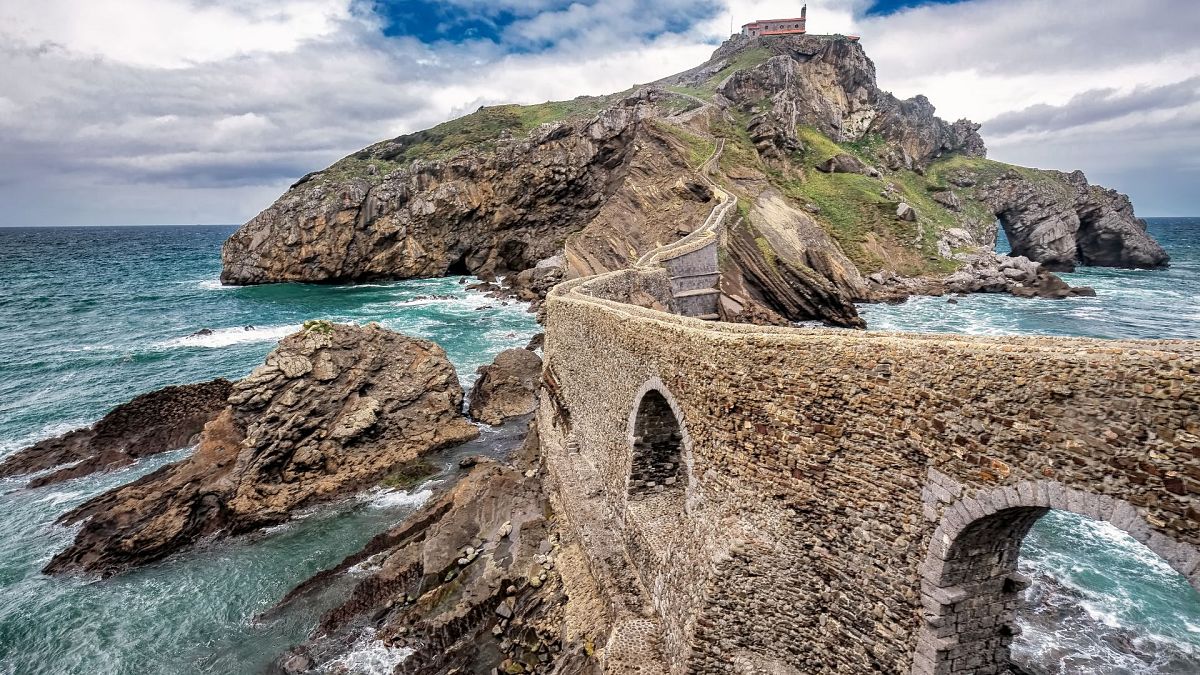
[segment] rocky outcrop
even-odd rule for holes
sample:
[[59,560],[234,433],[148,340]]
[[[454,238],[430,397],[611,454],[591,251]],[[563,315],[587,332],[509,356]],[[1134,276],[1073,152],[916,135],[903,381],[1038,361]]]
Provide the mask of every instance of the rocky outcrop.
[[494,360],[492,364],[480,367],[477,372],[478,377],[469,395],[469,413],[472,418],[491,425],[499,425],[505,422],[533,412],[536,406],[536,392],[541,382],[542,362],[540,357],[530,349],[517,348],[503,351]]
[[526,139],[502,138],[490,152],[466,151],[448,158],[419,159],[382,175],[367,173],[366,166],[387,166],[399,140],[376,145],[326,171],[307,177],[233,235],[223,247],[223,283],[250,284],[284,281],[341,282],[385,278],[433,277],[453,273],[492,274],[524,270],[557,252],[565,236],[581,228],[618,184],[637,120],[637,108],[618,103],[594,118],[542,125]]
[[879,171],[865,164],[857,158],[846,154],[839,154],[819,164],[814,168],[825,173],[854,173],[879,177],[880,175]]
[[0,477],[23,475],[64,467],[30,480],[29,487],[39,487],[128,465],[141,458],[184,447],[193,443],[205,424],[224,408],[233,384],[224,378],[208,382],[168,387],[136,397],[127,403],[118,406],[89,428],[75,430],[40,442],[9,455],[0,465]]
[[1013,170],[1006,172],[996,180],[978,187],[976,193],[996,214],[1002,223],[1014,253],[1041,263],[1051,270],[1070,271],[1077,265],[1092,265],[1133,268],[1152,268],[1167,265],[1169,256],[1146,232],[1145,222],[1137,218],[1127,196],[1089,183],[1082,172],[1065,173],[1048,171],[1023,173]]
[[809,214],[791,207],[779,194],[768,191],[759,196],[747,217],[739,220],[729,229],[726,244],[731,264],[723,272],[721,286],[726,295],[735,301],[735,307],[725,301],[726,320],[754,323],[776,323],[775,315],[789,321],[817,319],[830,325],[861,328],[865,325],[854,306],[855,299],[866,295],[866,285],[856,269]]
[[[838,325],[861,325],[850,303],[867,297],[859,275],[882,272],[901,277],[943,275],[954,252],[930,246],[945,229],[990,232],[993,214],[1005,223],[1016,253],[1058,270],[1081,264],[1150,267],[1166,264],[1166,253],[1149,237],[1124,196],[1088,184],[1082,175],[1017,169],[988,160],[977,123],[941,120],[923,95],[902,101],[877,87],[874,65],[858,42],[841,36],[794,35],[757,39],[734,35],[703,65],[625,94],[550,104],[485,108],[435,128],[376,144],[302,180],[228,240],[223,251],[223,282],[238,284],[296,281],[335,282],[473,273],[504,287],[487,290],[537,304],[558,281],[624,268],[647,252],[691,233],[713,208],[705,174],[751,201],[769,192],[806,211],[825,239],[756,255],[758,235],[732,240],[727,299],[720,314],[755,321],[819,320]],[[726,150],[718,162],[705,159],[718,145]],[[992,243],[977,235],[976,251]]]
[[47,564],[46,573],[83,572],[107,575],[164,557],[205,537],[234,535],[286,521],[294,509],[336,497],[374,483],[421,455],[474,438],[479,431],[460,415],[463,394],[452,366],[439,346],[372,326],[358,327],[316,322],[282,341],[261,366],[234,386],[226,407],[205,426],[192,456],[88,501],[62,517],[59,524],[84,523],[73,544]]
[[[810,126],[839,141],[855,141],[875,133],[889,142],[892,169],[920,167],[940,155],[954,152],[982,157],[986,151],[976,124],[963,120],[950,125],[934,115],[934,107],[923,95],[902,102],[876,85],[875,67],[858,42],[835,36],[801,35],[760,40],[736,35],[718,49],[710,63],[734,58],[750,49],[763,49],[775,54],[761,65],[733,73],[719,88],[719,94],[736,106],[753,109],[768,105],[775,121],[771,126],[790,132],[789,143],[799,143],[794,131],[797,124]],[[677,84],[695,84],[706,75],[702,68],[669,79]]]
[[568,582],[573,614],[581,616],[597,596],[578,557],[562,546],[550,508],[537,446],[537,430],[532,430],[513,462],[478,461],[456,485],[334,568],[323,572],[290,593],[281,604],[294,603],[351,568],[368,570],[343,603],[326,614],[311,639],[277,659],[277,670],[289,674],[330,672],[330,666],[363,631],[385,646],[412,650],[401,666],[403,673],[463,673],[485,675],[496,673],[600,673],[599,662],[589,654],[587,630],[596,630],[600,620],[577,626],[567,620]]
[[885,273],[876,273],[868,276],[869,300],[885,302],[901,301],[912,295],[931,295],[983,293],[1009,293],[1017,297],[1030,298],[1061,299],[1071,297],[1091,297],[1096,295],[1094,289],[1087,287],[1073,287],[1038,263],[1021,256],[1014,257],[985,252],[958,256],[964,264],[956,271],[944,277],[926,277],[908,278]]

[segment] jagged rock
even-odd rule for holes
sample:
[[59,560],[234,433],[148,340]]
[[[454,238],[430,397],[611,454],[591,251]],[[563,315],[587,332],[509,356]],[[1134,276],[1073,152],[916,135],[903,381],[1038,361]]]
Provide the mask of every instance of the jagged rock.
[[[286,521],[295,509],[341,495],[382,479],[398,467],[429,452],[473,439],[479,431],[461,416],[462,391],[452,366],[439,346],[373,326],[357,327],[317,322],[285,339],[250,376],[236,383],[224,409],[205,426],[193,456],[92,499],[60,518],[60,524],[84,523],[73,544],[47,564],[46,573],[83,572],[108,575],[164,557],[202,538],[234,535]],[[323,363],[336,377],[323,381],[298,363]]]
[[536,406],[536,392],[541,383],[542,361],[534,351],[522,348],[503,350],[490,365],[482,366],[477,370],[478,377],[470,393],[469,413],[474,419],[493,425],[500,425],[507,421],[533,412]]
[[780,119],[773,111],[754,116],[747,124],[747,130],[756,149],[762,158],[780,160],[793,153],[803,151],[804,147],[802,142],[795,136],[794,132],[785,121]]
[[[938,154],[952,152],[982,156],[985,152],[982,140],[977,133],[978,126],[963,119],[952,125],[934,116],[934,107],[922,95],[902,102],[876,86],[874,66],[859,43],[836,37],[812,35],[788,35],[757,42],[745,36],[734,36],[717,50],[713,59],[728,59],[752,47],[771,50],[776,55],[757,67],[733,73],[719,88],[720,95],[735,105],[754,106],[769,100],[775,118],[818,128],[829,137],[857,140],[869,133],[877,133],[888,141],[898,158],[907,158],[906,169],[925,164]],[[696,83],[694,76],[689,72],[671,79],[674,84]]]
[[780,316],[789,321],[818,319],[830,325],[861,328],[865,325],[854,306],[855,299],[866,295],[866,284],[851,261],[847,259],[811,215],[790,205],[776,193],[768,191],[759,196],[753,205],[749,221],[737,223],[728,233],[726,245],[736,268],[723,276],[722,287],[728,295],[747,299],[743,306],[759,305],[770,313],[755,309],[754,319],[742,319],[726,311],[732,320],[756,323],[775,323],[774,316]]
[[977,187],[977,193],[995,212],[1003,224],[1014,254],[1021,255],[1042,263],[1050,270],[1070,271],[1078,264],[1146,268],[1161,267],[1169,262],[1168,254],[1145,232],[1145,222],[1136,218],[1127,196],[1088,183],[1083,173],[1042,172],[1042,179],[1034,179],[1015,171],[1008,171],[992,183]]
[[931,193],[930,198],[939,203],[944,205],[952,210],[957,211],[961,209],[961,201],[956,193],[952,190],[939,190]]
[[900,220],[911,222],[915,222],[917,219],[917,212],[909,204],[902,202],[897,206],[896,215]]
[[[493,153],[470,152],[444,160],[420,160],[380,177],[323,172],[294,185],[286,194],[235,233],[223,246],[223,283],[253,284],[283,281],[339,281],[440,276],[449,273],[489,273],[525,270],[554,252],[566,235],[579,229],[593,217],[606,195],[618,186],[614,173],[623,163],[638,118],[634,107],[617,104],[596,117],[541,128],[527,139],[509,140]],[[384,158],[408,142],[405,136],[358,153]]]
[[[376,630],[375,638],[393,646],[412,649],[402,666],[407,673],[485,673],[506,672],[599,674],[599,662],[587,653],[586,640],[568,637],[564,627],[567,598],[565,582],[558,574],[561,550],[539,461],[537,429],[532,427],[526,441],[511,464],[480,458],[459,482],[393,528],[375,537],[365,548],[293,589],[280,604],[281,608],[323,588],[332,579],[370,559],[379,561],[372,571],[359,580],[342,605],[325,614],[311,639],[276,659],[277,666],[286,673],[328,672],[324,666],[345,652],[360,626],[367,622]],[[577,613],[599,594],[595,588],[575,586],[570,597]],[[587,574],[575,574],[576,583],[587,583]],[[582,564],[567,557],[570,565]]]
[[29,487],[39,487],[131,464],[136,460],[192,444],[207,422],[224,408],[234,385],[227,380],[217,379],[208,382],[168,387],[136,397],[127,403],[118,406],[89,428],[75,430],[54,438],[48,439],[9,455],[0,465],[0,478],[38,472],[69,464],[70,466],[36,478],[29,483]]

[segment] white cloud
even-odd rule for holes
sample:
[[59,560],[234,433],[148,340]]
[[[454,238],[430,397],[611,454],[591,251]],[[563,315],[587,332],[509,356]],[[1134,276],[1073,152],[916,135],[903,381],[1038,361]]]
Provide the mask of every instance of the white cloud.
[[[412,39],[384,38],[361,0],[49,0],[39,4],[0,0],[0,196],[11,224],[240,221],[250,218],[297,177],[382,138],[420,129],[486,104],[553,100],[619,91],[700,64],[730,29],[753,19],[797,13],[798,3],[787,0],[732,0],[689,27],[678,19],[704,14],[704,2],[612,0],[585,5],[554,0],[449,0],[490,16],[505,10],[519,15],[503,38],[527,49],[513,54],[490,42],[424,45]],[[1067,169],[1078,167],[1135,193],[1145,181],[1125,174],[1122,165],[1155,163],[1195,176],[1190,157],[1200,154],[1193,109],[1177,106],[1172,115],[1156,108],[1103,123],[1075,124],[1061,115],[1056,130],[1012,130],[999,122],[1034,105],[1060,106],[1085,92],[1109,89],[1137,108],[1136,93],[1191,78],[1200,47],[1187,31],[1200,22],[1200,4],[1182,0],[1145,0],[1144,4],[1073,0],[983,0],[911,10],[886,18],[860,18],[870,0],[810,1],[809,26],[813,32],[858,33],[879,70],[880,85],[904,97],[924,92],[947,118],[997,119],[997,135],[983,131],[996,158]],[[1150,213],[1185,208],[1162,189],[1146,192]],[[681,32],[652,35],[667,25]],[[528,48],[555,39],[549,49]]]
[[0,36],[13,43],[32,45],[52,43],[77,54],[148,67],[184,67],[192,63],[215,61],[246,53],[291,51],[305,41],[330,35],[340,24],[352,18],[350,0],[250,0],[242,2],[219,1],[201,3],[189,0],[41,0],[36,2],[9,0],[0,5]]

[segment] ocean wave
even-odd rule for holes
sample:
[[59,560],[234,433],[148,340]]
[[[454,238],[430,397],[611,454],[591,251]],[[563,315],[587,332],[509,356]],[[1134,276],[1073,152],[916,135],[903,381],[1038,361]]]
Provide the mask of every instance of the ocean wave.
[[413,653],[412,649],[390,646],[378,639],[372,631],[364,631],[354,642],[347,653],[325,665],[321,671],[329,673],[342,673],[347,672],[362,675],[390,675],[400,663]]
[[197,286],[206,290],[235,290],[239,288],[238,286],[225,285],[221,283],[219,279],[207,279],[199,282]]
[[301,325],[296,324],[289,325],[258,327],[235,327],[215,329],[205,334],[194,334],[160,342],[157,346],[167,348],[190,347],[219,348],[246,343],[266,341],[276,341],[301,329]]
[[57,437],[71,431],[89,426],[91,421],[78,420],[72,421],[48,423],[36,431],[24,435],[16,438],[0,440],[0,459],[12,453],[47,439]]
[[428,488],[415,492],[409,492],[401,490],[391,490],[383,488],[375,488],[362,495],[361,499],[373,508],[419,507],[429,500],[433,494],[433,490]]

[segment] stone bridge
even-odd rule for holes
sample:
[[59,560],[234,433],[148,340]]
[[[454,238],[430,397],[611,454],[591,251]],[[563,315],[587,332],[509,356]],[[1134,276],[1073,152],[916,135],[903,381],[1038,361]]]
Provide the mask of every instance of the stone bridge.
[[[561,284],[546,302],[545,381],[538,415],[542,446],[567,536],[581,547],[606,601],[609,640],[598,647],[608,672],[730,673],[1005,673],[1008,667],[1013,611],[1026,582],[1015,568],[1025,532],[1050,508],[1111,522],[1162,556],[1196,587],[1200,583],[1200,354],[1195,343],[901,334],[737,325],[681,316],[677,282],[661,257],[649,256],[638,267]],[[685,244],[716,258],[717,223]],[[647,295],[675,314],[638,306]],[[726,214],[733,199],[721,193]]]

